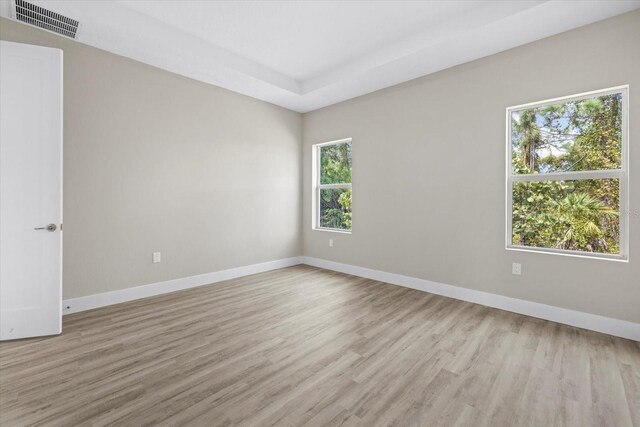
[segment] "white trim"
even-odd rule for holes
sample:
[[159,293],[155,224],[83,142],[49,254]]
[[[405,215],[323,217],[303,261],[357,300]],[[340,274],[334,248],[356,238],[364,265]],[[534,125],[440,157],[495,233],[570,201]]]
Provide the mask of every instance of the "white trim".
[[[550,99],[513,106],[506,107],[506,128],[505,137],[506,141],[505,218],[505,249],[560,255],[576,256],[588,258],[627,262],[629,258],[629,235],[628,218],[621,213],[628,212],[629,206],[629,125],[628,121],[629,109],[629,84],[618,86]],[[511,119],[512,112],[561,102],[576,101],[587,99],[597,96],[603,96],[622,92],[622,132],[621,169],[562,172],[550,173],[514,174],[512,162]],[[605,254],[549,248],[522,246],[513,244],[513,182],[594,179],[608,179],[606,178],[619,179],[620,219],[619,227],[620,245],[620,254]]]
[[609,170],[599,170],[579,171],[567,172],[545,173],[523,174],[515,174],[511,175],[512,182],[528,182],[551,181],[567,181],[574,180],[597,179],[624,179],[624,171],[620,169],[611,169]]
[[193,276],[160,282],[103,293],[63,300],[63,314],[70,314],[134,300],[192,288],[250,275],[297,265],[301,263],[300,257],[288,258],[250,265]]
[[382,271],[310,257],[302,256],[301,262],[308,265],[353,275],[448,297],[538,318],[633,340],[640,341],[640,323],[636,323],[539,303],[470,289]]
[[634,340],[640,341],[640,324],[636,323],[509,297],[387,272],[305,256],[299,256],[193,276],[109,292],[63,300],[63,314],[70,314],[134,300],[192,288],[250,275],[302,264],[353,275],[448,297],[547,320]]
[[318,185],[318,186],[320,190],[341,189],[351,189],[353,184],[349,183],[341,183],[339,184],[322,184]]
[[336,145],[344,143],[352,142],[352,138],[350,136],[349,138],[345,138],[337,140],[330,141],[321,143],[313,144],[314,147],[322,147],[332,145]]
[[596,260],[604,260],[627,263],[629,262],[628,257],[626,258],[616,254],[599,253],[593,252],[579,251],[540,247],[515,245],[506,246],[506,251],[516,251],[533,253],[550,254],[572,257],[585,258]]
[[333,228],[315,227],[317,228],[313,228],[312,231],[317,231],[330,232],[344,234],[352,234],[352,231],[350,230],[337,229]]
[[[620,204],[619,208],[621,213],[629,213],[630,199],[630,195],[629,191],[630,183],[629,153],[630,147],[629,119],[630,93],[630,88],[627,84],[623,89],[622,105],[623,108],[621,128],[622,127],[622,168],[625,172],[625,178],[620,180],[619,195]],[[629,260],[629,218],[626,214],[623,221],[621,218],[619,228],[620,238],[625,240],[624,247],[624,259]],[[622,252],[622,244],[621,249]]]
[[528,109],[529,108],[548,105],[556,103],[559,101],[568,101],[566,100],[577,101],[587,99],[596,96],[604,96],[621,92],[628,91],[630,85],[621,85],[599,90],[595,90],[576,94],[571,94],[554,98],[508,107],[508,110]]

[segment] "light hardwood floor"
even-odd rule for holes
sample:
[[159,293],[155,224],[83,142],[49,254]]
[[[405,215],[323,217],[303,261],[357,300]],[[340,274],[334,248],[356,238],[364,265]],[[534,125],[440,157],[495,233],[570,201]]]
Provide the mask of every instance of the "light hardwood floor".
[[237,425],[256,426],[279,425],[519,426],[523,425],[640,426],[640,343],[630,341],[387,284],[305,266],[298,266],[64,317],[64,334],[50,338],[0,343],[0,426],[40,425],[69,426],[78,425]]

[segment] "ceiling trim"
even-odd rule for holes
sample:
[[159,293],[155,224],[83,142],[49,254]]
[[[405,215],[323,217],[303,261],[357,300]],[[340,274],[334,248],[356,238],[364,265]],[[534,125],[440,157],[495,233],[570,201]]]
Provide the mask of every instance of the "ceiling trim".
[[[77,36],[77,41],[194,79],[218,86],[299,112],[307,112],[525,44],[639,8],[640,0],[553,1],[543,0],[511,1],[491,1],[403,39],[380,47],[375,51],[323,71],[303,81],[298,80],[131,8],[125,2],[107,1],[96,2],[65,0],[30,0],[35,4],[79,20],[82,24]],[[11,0],[0,0],[0,16],[11,19]]]

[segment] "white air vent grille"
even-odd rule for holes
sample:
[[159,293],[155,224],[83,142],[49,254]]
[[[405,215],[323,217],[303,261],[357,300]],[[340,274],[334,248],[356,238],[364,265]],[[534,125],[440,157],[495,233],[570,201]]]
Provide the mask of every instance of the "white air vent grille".
[[79,23],[78,21],[48,10],[28,2],[21,0],[15,0],[15,7],[16,19],[23,22],[75,39]]

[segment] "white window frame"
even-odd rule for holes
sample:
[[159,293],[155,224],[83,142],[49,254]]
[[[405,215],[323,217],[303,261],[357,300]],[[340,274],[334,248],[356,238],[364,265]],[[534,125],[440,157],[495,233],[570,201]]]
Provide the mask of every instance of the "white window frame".
[[[628,248],[629,234],[628,226],[629,200],[629,176],[628,169],[629,131],[628,127],[629,107],[629,85],[624,85],[609,88],[508,107],[506,111],[506,250],[556,254],[560,255],[628,262],[629,256]],[[524,174],[514,174],[512,164],[511,116],[514,111],[564,102],[581,100],[615,93],[622,93],[622,134],[621,169],[567,172]],[[551,248],[542,248],[518,245],[513,244],[512,218],[513,204],[513,182],[525,182],[567,180],[600,179],[605,178],[620,179],[620,230],[620,254],[595,253]]]
[[339,229],[320,226],[320,191],[324,189],[352,189],[352,183],[330,184],[320,184],[321,160],[321,148],[332,145],[337,145],[347,143],[351,143],[353,149],[353,143],[352,138],[346,138],[317,144],[312,145],[312,174],[313,178],[312,182],[313,188],[312,209],[312,229],[320,231],[326,231],[347,234],[351,234],[353,227],[349,230]]

